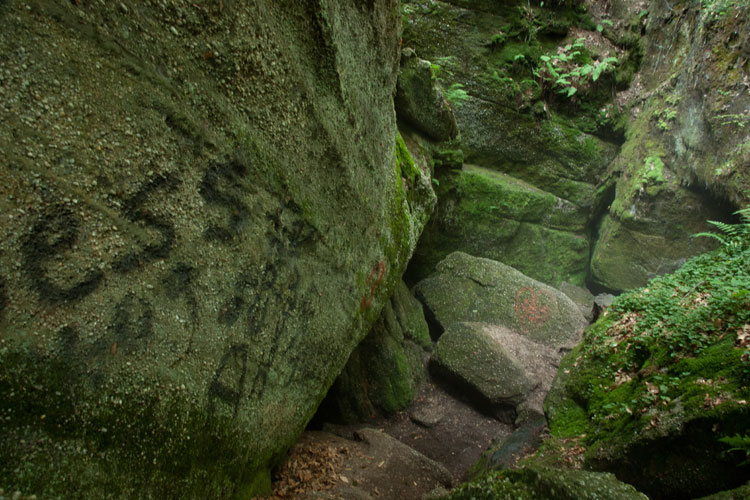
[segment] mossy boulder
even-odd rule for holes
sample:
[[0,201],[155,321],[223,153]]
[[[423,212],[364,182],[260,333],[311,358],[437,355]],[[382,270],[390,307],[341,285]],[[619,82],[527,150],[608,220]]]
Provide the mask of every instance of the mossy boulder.
[[334,383],[318,411],[316,418],[320,420],[341,423],[350,423],[367,421],[377,416],[388,415],[403,409],[412,401],[419,383],[425,375],[425,360],[427,352],[433,348],[421,304],[413,297],[404,283],[401,281],[370,332],[351,354],[345,367]]
[[489,259],[476,257],[460,252],[454,252],[438,264],[436,274],[416,284],[415,294],[425,307],[425,313],[436,337],[454,324],[460,322],[478,322],[499,325],[523,334],[530,340],[557,349],[573,347],[578,341],[580,332],[586,322],[575,304],[560,291],[530,278],[509,266]]
[[430,62],[419,58],[413,50],[406,49],[402,52],[395,101],[397,117],[432,140],[437,141],[447,141],[455,138],[458,133],[455,117],[438,84]]
[[434,202],[429,176],[397,144],[393,97],[398,69],[400,20],[398,1],[388,0],[330,5],[297,2],[269,7],[266,2],[60,2],[8,0],[0,4],[0,102],[0,176],[0,402],[0,489],[46,498],[250,498],[269,489],[270,470],[303,429],[356,345],[365,337],[395,289]]
[[457,250],[478,256],[500,261],[517,269],[535,279],[555,286],[566,280],[582,285],[587,273],[589,244],[585,231],[588,216],[586,210],[568,201],[511,176],[473,165],[466,165],[461,169],[437,174],[439,199],[436,213],[424,232],[410,264],[408,278],[414,282],[431,275],[437,264],[450,253]]
[[592,322],[594,318],[595,310],[595,297],[588,289],[580,286],[577,286],[567,282],[560,283],[559,289],[564,293],[576,304],[586,320]]
[[431,371],[449,383],[462,389],[481,406],[498,418],[509,423],[521,424],[531,420],[543,419],[542,401],[550,387],[561,355],[558,349],[528,339],[523,332],[515,332],[503,326],[484,323],[472,323],[458,322],[448,327],[437,342],[430,361]]
[[502,342],[480,324],[474,323],[454,323],[442,334],[435,347],[431,360],[437,370],[471,388],[493,406],[517,406],[538,384],[531,374],[527,374],[517,358],[504,346]]
[[563,359],[556,379],[545,403],[552,438],[568,443],[561,454],[569,462],[572,456],[586,467],[613,472],[653,498],[691,498],[736,487],[750,479],[750,468],[746,460],[750,368],[747,361],[748,345],[745,338],[750,331],[750,301],[747,289],[750,278],[747,241],[742,235],[735,246],[730,245],[688,261],[675,273],[652,280],[647,287],[622,294],[598,321],[585,332],[583,343]]
[[442,499],[447,500],[537,500],[544,499],[567,500],[647,500],[648,498],[633,487],[618,480],[613,474],[576,470],[569,470],[536,466],[529,466],[520,469],[489,473],[461,486]]

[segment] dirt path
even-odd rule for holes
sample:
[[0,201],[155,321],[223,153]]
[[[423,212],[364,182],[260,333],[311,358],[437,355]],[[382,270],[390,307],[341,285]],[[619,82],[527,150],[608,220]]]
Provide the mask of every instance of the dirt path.
[[512,432],[512,427],[485,415],[450,394],[429,379],[422,383],[411,406],[406,410],[386,419],[375,420],[366,425],[348,426],[325,426],[323,431],[306,431],[290,453],[289,458],[275,475],[273,500],[300,499],[370,499],[419,500],[434,491],[444,491],[466,479],[468,471],[494,439],[506,439]]

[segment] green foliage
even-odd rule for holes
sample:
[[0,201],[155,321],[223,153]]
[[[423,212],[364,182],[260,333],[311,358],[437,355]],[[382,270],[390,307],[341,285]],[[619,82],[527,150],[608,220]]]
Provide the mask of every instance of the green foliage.
[[613,27],[613,22],[607,19],[603,19],[600,24],[597,24],[596,29],[599,33],[603,32],[605,26],[609,27]]
[[469,94],[463,89],[463,85],[459,83],[454,83],[444,90],[444,96],[447,101],[452,105],[457,107],[463,105],[469,98]]
[[734,212],[743,220],[738,224],[730,224],[719,221],[706,221],[719,229],[723,234],[708,232],[702,232],[693,235],[693,237],[708,237],[717,240],[724,247],[725,251],[732,253],[746,249],[750,244],[750,207]]
[[716,18],[726,16],[733,10],[743,5],[746,0],[701,0],[702,14],[708,18]]
[[543,90],[553,90],[570,98],[582,87],[591,82],[595,82],[606,72],[611,72],[619,60],[615,57],[608,57],[598,62],[590,61],[584,53],[584,40],[580,38],[574,42],[565,46],[555,54],[545,54],[540,57],[540,64],[533,71]]
[[730,446],[729,450],[726,452],[739,452],[744,453],[745,457],[744,465],[750,463],[750,435],[742,435],[737,434],[734,436],[726,436],[719,439],[719,441]]
[[[677,272],[652,280],[647,287],[628,292],[618,297],[605,317],[588,330],[577,354],[577,367],[566,386],[577,401],[586,409],[588,425],[601,435],[611,432],[624,435],[655,425],[657,412],[704,412],[721,405],[743,405],[748,396],[750,333],[750,225],[746,223],[728,227],[727,244],[714,251],[689,260]],[[743,244],[731,244],[743,238]],[[750,209],[740,211],[747,216]]]

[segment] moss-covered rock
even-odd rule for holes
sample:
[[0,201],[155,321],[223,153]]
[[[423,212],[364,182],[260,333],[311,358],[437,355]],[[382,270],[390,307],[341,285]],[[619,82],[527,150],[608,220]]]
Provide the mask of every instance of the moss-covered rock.
[[635,290],[619,297],[605,315],[585,333],[583,343],[565,358],[545,404],[552,437],[568,443],[562,452],[551,453],[591,468],[611,471],[654,498],[690,498],[738,486],[750,477],[745,446],[731,443],[747,441],[747,433],[750,368],[747,361],[748,346],[745,338],[750,330],[750,301],[747,286],[750,281],[747,240],[741,235],[735,244],[690,260],[675,273],[651,281],[646,288]]
[[648,11],[644,42],[644,63],[640,78],[642,89],[632,107],[632,117],[626,141],[611,170],[618,179],[615,196],[592,257],[592,279],[602,285],[615,291],[642,285],[654,275],[670,271],[687,258],[707,250],[707,243],[690,241],[690,234],[707,230],[706,220],[727,220],[734,207],[747,205],[750,185],[750,150],[744,125],[748,119],[746,112],[750,99],[742,81],[748,70],[741,40],[749,31],[747,4],[740,2],[721,3],[726,9],[720,13],[719,1],[705,7],[680,1],[675,8],[653,1]]
[[352,353],[343,371],[338,377],[318,410],[317,418],[322,421],[345,423],[365,422],[377,416],[389,415],[403,409],[412,401],[419,383],[425,375],[425,355],[432,347],[428,326],[423,313],[421,304],[413,297],[404,283],[400,282],[371,331]]
[[397,147],[393,101],[398,65],[400,14],[396,0],[328,4],[248,2],[58,2],[9,0],[0,4],[0,151],[0,207],[0,488],[46,498],[250,498],[269,487],[270,469],[299,434],[352,351],[371,328],[397,284],[434,201],[428,172],[415,165]]
[[472,165],[465,165],[462,170],[438,174],[439,203],[433,221],[425,230],[410,265],[408,277],[415,282],[430,275],[439,261],[453,251],[459,250],[474,255],[500,261],[517,269],[535,279],[555,285],[568,280],[582,285],[587,273],[588,261],[588,240],[585,234],[587,212],[574,204],[511,176]]
[[503,343],[479,323],[453,323],[440,337],[431,356],[431,363],[444,374],[468,386],[493,405],[517,406],[538,384],[531,374],[527,374],[517,358],[504,347]]
[[595,297],[588,289],[580,286],[577,286],[567,282],[563,282],[558,288],[564,293],[576,304],[586,320],[592,322],[594,318],[595,306]]
[[543,284],[502,263],[469,255],[461,252],[454,252],[440,263],[435,274],[419,283],[415,289],[415,293],[425,306],[427,318],[433,322],[434,335],[438,335],[457,322],[479,322],[502,326],[525,335],[528,339],[557,349],[574,346],[578,341],[580,331],[586,323],[576,305],[560,291]]
[[608,216],[603,220],[599,237],[596,241],[591,260],[591,276],[595,282],[612,290],[620,291],[641,286],[654,277],[674,271],[684,263],[687,257],[715,247],[713,242],[691,238],[690,236],[705,228],[705,219],[700,216],[691,220],[695,231],[691,233],[685,232],[672,238],[664,233],[664,224],[655,222],[651,227],[645,227],[640,231],[633,229],[618,219]]
[[646,496],[631,486],[618,480],[613,474],[530,466],[521,469],[490,473],[461,486],[442,499],[447,500],[540,500],[544,499],[567,500],[648,500]]
[[406,48],[402,53],[395,101],[395,105],[398,118],[425,135],[429,138],[436,141],[447,141],[455,138],[458,133],[455,117],[438,84],[430,62],[418,58],[414,51]]

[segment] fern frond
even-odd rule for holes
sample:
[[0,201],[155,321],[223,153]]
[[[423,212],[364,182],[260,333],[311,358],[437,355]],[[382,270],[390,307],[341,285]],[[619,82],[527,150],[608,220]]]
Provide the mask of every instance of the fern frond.
[[729,240],[723,236],[715,233],[707,232],[703,232],[699,233],[693,234],[691,236],[692,238],[705,237],[711,238],[716,240],[720,242],[724,246],[729,245]]
[[731,237],[736,237],[739,233],[740,228],[736,225],[726,223],[719,221],[713,221],[709,220],[708,223],[713,225],[721,230],[725,234]]

